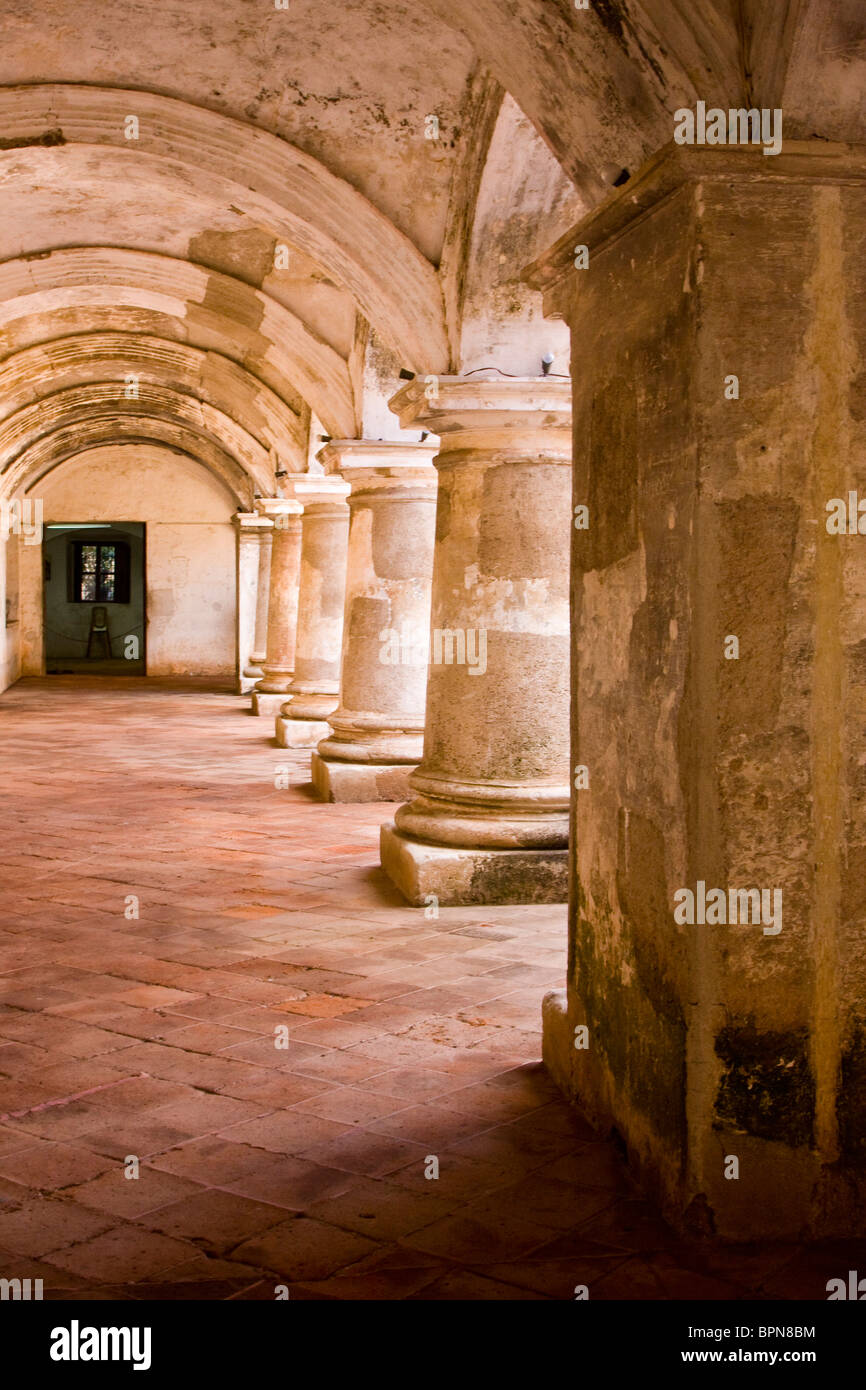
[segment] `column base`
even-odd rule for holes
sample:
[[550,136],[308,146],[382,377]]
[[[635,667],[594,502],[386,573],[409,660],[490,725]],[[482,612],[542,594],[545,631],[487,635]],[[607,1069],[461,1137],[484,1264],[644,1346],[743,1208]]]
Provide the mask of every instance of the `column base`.
[[410,794],[408,776],[415,770],[413,765],[396,764],[352,763],[323,758],[319,753],[313,753],[311,761],[312,782],[316,796],[322,801],[348,803],[375,802],[403,802]]
[[[719,1124],[706,1132],[701,1148],[704,1156],[704,1176],[698,1192],[683,1169],[676,1150],[648,1125],[646,1113],[617,1084],[592,1044],[593,1028],[589,1030],[590,1046],[575,1048],[575,1024],[587,1019],[586,1009],[569,999],[566,989],[545,994],[542,1004],[543,1033],[542,1056],[545,1067],[567,1100],[602,1135],[615,1128],[627,1149],[630,1171],[645,1195],[658,1206],[668,1223],[688,1240],[712,1235],[724,1241],[845,1239],[862,1228],[866,1202],[866,1175],[832,1165],[822,1168],[816,1153],[805,1145],[793,1146],[781,1139],[769,1140]],[[744,1182],[729,1182],[724,1175],[726,1154],[739,1156],[744,1165]]]
[[251,713],[256,716],[264,716],[274,718],[278,715],[282,707],[286,702],[288,697],[286,692],[271,693],[253,690],[251,702]]
[[410,839],[399,832],[393,823],[385,823],[380,829],[380,863],[388,876],[412,906],[423,906],[431,894],[444,906],[503,904],[563,903],[568,901],[568,850],[477,849],[429,844]]
[[575,1103],[579,1100],[573,1077],[574,1064],[574,1028],[570,1025],[567,990],[561,989],[548,992],[542,999],[542,1060],[551,1077],[570,1102]]
[[329,727],[326,720],[307,720],[290,718],[278,713],[275,723],[275,735],[278,746],[286,748],[315,749],[319,741],[328,735]]

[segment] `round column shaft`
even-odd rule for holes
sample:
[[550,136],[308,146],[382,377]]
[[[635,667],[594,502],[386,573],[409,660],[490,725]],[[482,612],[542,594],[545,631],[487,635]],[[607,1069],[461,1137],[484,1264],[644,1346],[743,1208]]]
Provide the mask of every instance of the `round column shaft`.
[[256,599],[253,647],[243,671],[247,691],[263,676],[263,665],[267,651],[267,635],[273,526],[272,520],[260,513],[256,513],[262,528],[259,532],[258,569],[256,583]]
[[333,441],[318,455],[331,475],[339,473],[350,485],[350,521],[339,707],[329,716],[330,734],[319,743],[312,765],[313,784],[322,799],[346,801],[399,800],[407,794],[407,771],[418,763],[422,751],[427,667],[426,662],[437,479],[432,463],[435,449],[432,444],[371,441]]
[[293,673],[296,638],[301,534],[301,505],[292,498],[261,499],[257,504],[260,511],[273,521],[268,614],[267,651],[263,667],[263,674],[253,690],[253,712],[259,715],[275,715],[286,698]]
[[[265,589],[269,578],[270,551],[272,523],[257,512],[250,513],[238,512],[234,518],[237,535],[237,651],[238,693],[247,694],[262,674],[261,666],[255,664],[257,616],[260,605],[260,578],[264,557],[267,565]],[[265,592],[264,605],[266,610],[267,596]]]
[[294,675],[288,690],[290,698],[282,707],[276,719],[277,744],[284,747],[313,748],[328,732],[327,718],[338,706],[349,521],[349,511],[346,500],[350,487],[340,477],[308,476],[295,478],[292,493],[303,506],[297,633]]
[[383,828],[383,865],[410,901],[422,901],[431,892],[442,902],[566,900],[569,791],[569,572],[571,493],[570,383],[543,379],[483,380],[442,377],[433,393],[417,380],[401,390],[391,403],[404,428],[419,424],[440,435],[438,504],[432,604],[432,633],[423,760],[409,778],[412,800],[396,812],[395,827]]

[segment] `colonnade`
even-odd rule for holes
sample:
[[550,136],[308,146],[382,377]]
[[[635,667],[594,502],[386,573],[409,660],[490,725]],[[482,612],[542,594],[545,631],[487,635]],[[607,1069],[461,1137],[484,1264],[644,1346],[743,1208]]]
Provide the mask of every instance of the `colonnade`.
[[[570,381],[475,374],[410,380],[389,402],[404,432],[426,431],[423,445],[339,440],[322,452],[322,468],[349,488],[340,690],[311,756],[315,789],[330,800],[392,799],[400,804],[381,831],[381,866],[411,904],[548,903],[570,900],[567,986],[544,1001],[544,1061],[561,1088],[601,1124],[616,1124],[642,1178],[677,1225],[729,1236],[839,1234],[866,1206],[863,918],[859,871],[865,840],[862,743],[865,553],[833,517],[850,511],[862,468],[863,166],[860,154],[807,141],[767,161],[760,150],[665,149],[525,272],[551,315],[567,320],[581,371]],[[291,691],[289,578],[271,580],[262,690]],[[246,632],[251,631],[253,563],[246,558]],[[274,530],[273,563],[292,570]],[[241,518],[242,544],[265,532]]]
[[258,499],[255,513],[238,515],[239,689],[250,692],[252,713],[274,720],[277,744],[309,751],[313,791],[324,802],[398,802],[394,822],[382,827],[381,860],[385,871],[412,905],[567,900],[569,663],[570,385],[566,380],[444,376],[408,382],[390,401],[406,439],[328,441],[314,460],[321,473],[294,474],[284,481],[284,497]]

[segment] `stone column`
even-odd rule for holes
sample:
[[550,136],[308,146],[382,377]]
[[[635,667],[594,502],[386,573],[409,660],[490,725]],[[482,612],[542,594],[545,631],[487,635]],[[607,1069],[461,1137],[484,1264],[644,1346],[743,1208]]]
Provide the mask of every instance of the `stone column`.
[[296,641],[302,506],[292,498],[261,499],[257,504],[261,513],[273,521],[273,538],[271,555],[266,659],[263,664],[263,675],[252,692],[252,714],[274,717],[286,700],[293,673]]
[[[237,652],[238,694],[248,694],[262,674],[261,666],[256,664],[257,657],[264,660],[264,651],[258,652],[256,646],[257,636],[261,635],[263,644],[266,631],[267,585],[269,574],[272,521],[256,512],[235,514],[234,520],[237,536]],[[264,609],[265,622],[260,635],[258,631],[258,615],[260,608]],[[264,598],[260,603],[260,580],[264,564],[265,569]]]
[[258,571],[256,583],[256,597],[253,647],[242,673],[243,687],[241,693],[247,694],[262,676],[267,647],[267,632],[272,544],[273,522],[260,513],[256,513],[263,524],[259,532]]
[[330,735],[320,742],[312,760],[313,786],[321,800],[352,802],[401,799],[406,793],[408,773],[421,756],[427,669],[426,661],[437,478],[431,462],[436,448],[427,444],[352,440],[330,442],[318,455],[331,475],[338,473],[350,484],[350,522],[339,708],[329,717]]
[[339,477],[304,475],[294,479],[293,496],[303,505],[301,560],[295,669],[289,692],[290,698],[276,718],[276,740],[281,747],[312,748],[328,733],[327,718],[339,704],[339,682],[347,558],[349,511],[346,501],[350,486]]
[[418,379],[402,389],[390,402],[404,428],[422,426],[441,436],[432,611],[432,632],[423,761],[409,779],[411,800],[381,832],[381,859],[384,869],[412,904],[421,905],[433,894],[441,904],[563,901],[567,898],[569,649],[568,560],[570,525],[570,384],[546,379],[496,379],[441,377],[434,393]]
[[[657,156],[528,272],[550,311],[568,319],[580,367],[575,376],[575,513],[573,754],[576,777],[575,895],[571,906],[568,989],[545,1000],[544,1056],[563,1089],[622,1133],[642,1178],[678,1224],[733,1239],[862,1234],[866,1207],[866,781],[863,776],[866,693],[866,517],[866,463],[866,158],[861,150],[788,141],[777,157],[753,147],[669,148]],[[574,267],[574,246],[588,247],[588,269]]]

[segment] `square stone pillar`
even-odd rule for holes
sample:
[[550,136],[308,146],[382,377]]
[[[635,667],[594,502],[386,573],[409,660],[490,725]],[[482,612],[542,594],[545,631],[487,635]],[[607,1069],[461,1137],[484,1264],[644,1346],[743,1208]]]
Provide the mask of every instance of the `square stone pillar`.
[[294,676],[288,689],[289,699],[276,717],[276,741],[281,747],[312,748],[328,734],[328,717],[338,706],[349,522],[348,484],[339,477],[301,475],[293,481],[293,494],[303,506],[297,637]]
[[443,904],[565,901],[567,897],[569,653],[570,384],[545,378],[489,380],[478,376],[410,382],[390,402],[404,428],[421,426],[441,437],[435,464],[439,475],[424,757],[409,779],[410,800],[381,831],[381,866],[409,901],[420,906],[434,897]]
[[258,511],[273,522],[268,611],[267,648],[262,677],[257,681],[252,693],[251,710],[254,715],[275,717],[286,700],[293,675],[297,626],[300,562],[302,505],[291,497],[260,499],[257,503]]
[[436,445],[397,441],[346,440],[329,442],[318,454],[328,472],[348,482],[350,518],[339,706],[329,717],[330,731],[311,758],[313,788],[322,800],[339,802],[398,801],[408,794],[408,775],[421,757],[427,672],[426,658],[436,505],[437,475],[432,463]]
[[545,310],[571,323],[574,395],[572,771],[575,783],[568,991],[544,1001],[544,1059],[564,1090],[623,1135],[639,1172],[676,1222],[734,1238],[851,1233],[866,1226],[866,753],[866,535],[831,533],[836,500],[866,488],[866,156],[818,142],[787,145],[777,158],[755,149],[669,147],[607,200],[526,273],[545,294]]
[[[259,607],[259,584],[264,558],[266,562],[265,580],[269,580],[271,533],[273,525],[271,519],[255,513],[236,513],[234,517],[237,539],[237,694],[248,694],[262,674],[261,666],[256,664],[256,656],[264,657],[264,651],[256,653],[257,622]],[[263,635],[266,633],[266,582],[265,590]]]

